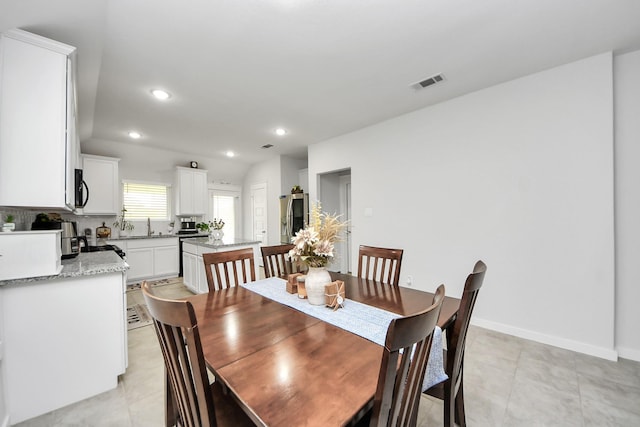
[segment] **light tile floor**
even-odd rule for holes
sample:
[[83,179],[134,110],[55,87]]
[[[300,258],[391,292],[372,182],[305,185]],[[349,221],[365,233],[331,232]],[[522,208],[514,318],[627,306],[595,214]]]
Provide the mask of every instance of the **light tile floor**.
[[[470,427],[565,426],[640,426],[640,363],[621,359],[617,362],[611,362],[472,326],[468,336],[465,366],[465,396],[467,415],[467,423]],[[43,426],[78,426],[159,427],[164,425],[163,400],[163,363],[153,327],[147,326],[129,331],[129,365],[126,374],[122,376],[116,389],[19,424],[20,427]],[[443,409],[441,401],[422,395],[418,426],[441,426]],[[154,288],[159,295],[169,298],[176,298],[192,295],[182,284]],[[127,293],[129,305],[144,302],[139,291],[131,291]]]

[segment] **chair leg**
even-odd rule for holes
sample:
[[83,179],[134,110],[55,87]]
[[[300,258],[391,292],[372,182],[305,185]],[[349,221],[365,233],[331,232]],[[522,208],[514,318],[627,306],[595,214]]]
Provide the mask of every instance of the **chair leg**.
[[454,420],[455,416],[454,412],[454,400],[455,398],[452,393],[453,391],[449,380],[449,384],[445,384],[444,391],[444,423],[444,427],[455,427]]
[[464,404],[463,381],[461,380],[459,388],[457,393],[454,399],[455,409],[455,420],[457,424],[461,427],[466,427],[466,420]]
[[169,376],[165,369],[165,427],[173,427],[178,425],[178,419],[179,417],[173,394],[170,383]]

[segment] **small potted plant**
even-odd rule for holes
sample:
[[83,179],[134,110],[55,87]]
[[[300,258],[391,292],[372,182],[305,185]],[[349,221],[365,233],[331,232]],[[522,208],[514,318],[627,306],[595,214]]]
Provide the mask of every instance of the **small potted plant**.
[[200,222],[202,223],[196,223],[195,227],[202,233],[206,233],[209,232],[210,226],[209,228],[209,224],[205,222]]
[[13,215],[11,214],[7,214],[5,218],[5,221],[2,226],[2,230],[3,232],[7,232],[14,231],[15,229],[15,219]]
[[126,237],[129,233],[131,231],[135,228],[132,222],[125,219],[125,212],[128,210],[123,206],[120,217],[112,225],[119,230],[120,237]]

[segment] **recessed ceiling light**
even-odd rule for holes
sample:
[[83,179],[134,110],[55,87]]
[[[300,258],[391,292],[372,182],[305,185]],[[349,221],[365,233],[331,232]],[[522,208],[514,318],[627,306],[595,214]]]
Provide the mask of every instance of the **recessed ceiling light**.
[[230,158],[235,156],[235,153],[232,151],[227,151],[226,154],[227,157],[231,157]]
[[282,128],[277,128],[275,131],[276,135],[281,136],[283,136],[287,134],[287,133],[286,129]]
[[128,131],[128,136],[133,139],[140,139],[142,135],[139,132],[135,131],[130,131],[129,133]]
[[163,90],[159,89],[155,89],[151,91],[151,92],[155,98],[159,99],[160,100],[165,100],[169,98],[170,98],[171,95],[167,92]]

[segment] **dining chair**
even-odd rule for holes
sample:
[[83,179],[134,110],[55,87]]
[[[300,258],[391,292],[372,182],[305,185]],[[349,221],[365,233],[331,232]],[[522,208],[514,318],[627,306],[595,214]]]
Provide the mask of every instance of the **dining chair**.
[[358,277],[369,279],[397,286],[399,285],[401,264],[402,261],[403,249],[390,249],[361,245],[359,248],[358,271]]
[[224,393],[220,382],[209,383],[196,317],[192,304],[188,301],[163,299],[156,296],[152,293],[149,283],[145,281],[141,287],[145,302],[152,318],[164,359],[167,380],[165,421],[167,426],[201,427],[216,426],[254,426],[251,420],[229,395]]
[[423,380],[431,346],[434,329],[437,323],[445,293],[443,284],[435,292],[432,305],[424,310],[416,314],[392,320],[388,328],[382,358],[372,411],[361,421],[365,422],[370,415],[369,427],[396,426],[410,426],[415,425]]
[[202,254],[209,291],[209,292],[234,286],[256,280],[254,264],[254,256],[252,248],[245,248],[236,250],[211,253],[206,253]]
[[444,401],[444,427],[454,427],[454,422],[462,427],[466,427],[466,421],[464,405],[463,378],[464,359],[466,338],[471,317],[478,294],[483,282],[487,266],[481,260],[475,264],[473,271],[466,280],[456,319],[452,327],[447,330],[447,349],[442,350],[445,369],[448,379],[427,389],[424,393]]
[[265,277],[285,277],[289,274],[303,271],[300,264],[292,262],[288,254],[290,250],[294,248],[294,244],[281,244],[283,245],[265,246],[261,246],[261,251],[264,265]]

